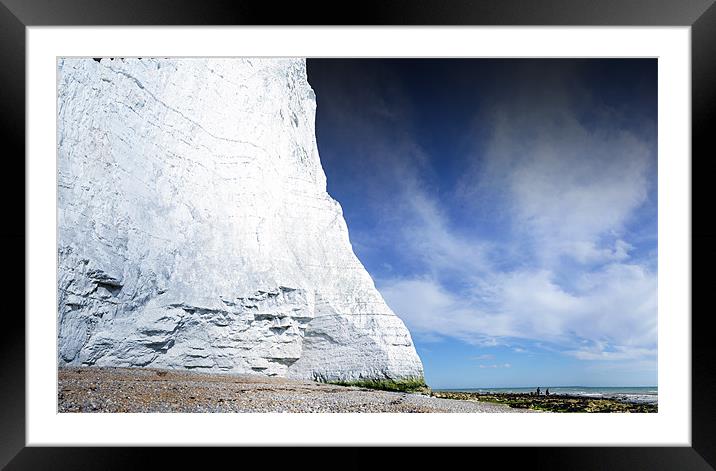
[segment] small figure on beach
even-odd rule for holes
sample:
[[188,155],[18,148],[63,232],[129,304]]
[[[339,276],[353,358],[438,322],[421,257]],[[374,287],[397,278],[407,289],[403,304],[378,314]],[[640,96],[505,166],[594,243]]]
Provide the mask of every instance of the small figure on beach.
[[538,386],[536,390],[536,395],[539,396],[540,394],[540,389]]
[[549,396],[550,392],[549,394],[549,390],[548,387],[545,391],[545,395],[548,396]]

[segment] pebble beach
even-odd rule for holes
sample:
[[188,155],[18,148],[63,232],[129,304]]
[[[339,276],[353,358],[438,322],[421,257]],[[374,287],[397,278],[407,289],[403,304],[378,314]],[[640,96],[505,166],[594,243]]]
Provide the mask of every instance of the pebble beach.
[[58,370],[58,413],[87,412],[115,412],[120,413],[153,412],[183,412],[308,413],[397,413],[509,413],[532,412],[527,409],[515,409],[503,404],[439,398],[422,394],[384,391],[257,375],[211,374],[191,371],[126,368],[82,367],[78,368],[62,368]]

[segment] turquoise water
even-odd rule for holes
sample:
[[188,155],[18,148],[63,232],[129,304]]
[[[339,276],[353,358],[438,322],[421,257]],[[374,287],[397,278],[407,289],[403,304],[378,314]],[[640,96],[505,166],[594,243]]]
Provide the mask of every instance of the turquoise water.
[[[541,394],[544,394],[545,390],[549,389],[551,395],[556,394],[615,399],[627,402],[658,403],[658,389],[656,386],[636,387],[595,387],[573,386],[564,386],[550,387],[540,387]],[[536,391],[536,387],[531,388],[475,388],[445,389],[445,391],[454,391],[491,393],[527,393]]]

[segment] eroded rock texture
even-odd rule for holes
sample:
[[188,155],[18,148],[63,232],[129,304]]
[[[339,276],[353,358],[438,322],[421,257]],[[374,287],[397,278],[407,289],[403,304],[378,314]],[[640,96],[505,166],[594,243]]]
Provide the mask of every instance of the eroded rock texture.
[[390,310],[352,250],[341,208],[328,194],[314,135],[315,96],[307,81],[304,59],[59,59],[58,64],[58,183],[59,265],[58,284],[59,362],[63,365],[140,366],[192,368],[326,380],[422,377],[422,367],[404,323]]

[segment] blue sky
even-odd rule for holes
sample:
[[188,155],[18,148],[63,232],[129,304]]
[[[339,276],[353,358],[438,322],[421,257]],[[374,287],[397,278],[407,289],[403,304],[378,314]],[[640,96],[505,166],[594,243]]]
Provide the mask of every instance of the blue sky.
[[329,193],[342,204],[354,250],[391,308],[403,319],[410,330],[431,387],[635,386],[657,384],[657,63],[649,59],[573,60],[503,60],[309,59],[308,78],[317,95],[316,133]]

